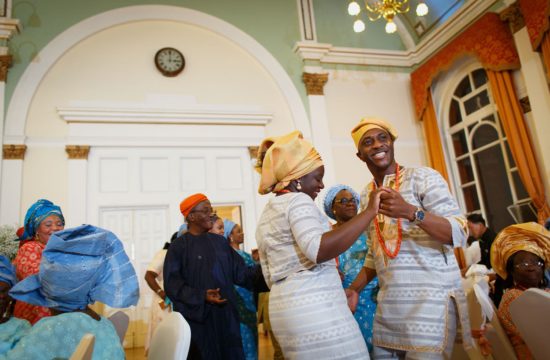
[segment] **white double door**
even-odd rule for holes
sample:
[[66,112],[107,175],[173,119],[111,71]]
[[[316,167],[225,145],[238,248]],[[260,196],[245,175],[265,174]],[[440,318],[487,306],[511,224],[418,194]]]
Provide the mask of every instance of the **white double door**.
[[[193,193],[202,192],[208,196],[214,205],[236,205],[242,208],[243,227],[248,235],[253,235],[255,231],[256,216],[255,195],[256,191],[248,149],[244,148],[92,148],[89,158],[88,195],[88,218],[90,223],[96,224],[113,232],[120,238],[135,268],[140,286],[140,300],[138,306],[127,311],[131,318],[131,324],[126,339],[125,347],[138,347],[143,346],[146,334],[150,308],[152,304],[153,294],[144,280],[145,271],[153,257],[163,246],[182,223],[183,219],[179,211],[179,204],[183,198]],[[247,237],[246,244],[248,249],[255,247],[255,240]],[[103,313],[108,316],[113,310],[106,308]]]

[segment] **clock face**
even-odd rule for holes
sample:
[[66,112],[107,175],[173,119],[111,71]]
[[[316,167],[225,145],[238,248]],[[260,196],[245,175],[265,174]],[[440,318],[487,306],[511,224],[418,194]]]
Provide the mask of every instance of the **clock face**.
[[169,47],[160,49],[155,56],[155,64],[157,68],[162,74],[166,76],[171,77],[178,75],[184,68],[185,64],[185,60],[182,54],[176,49]]

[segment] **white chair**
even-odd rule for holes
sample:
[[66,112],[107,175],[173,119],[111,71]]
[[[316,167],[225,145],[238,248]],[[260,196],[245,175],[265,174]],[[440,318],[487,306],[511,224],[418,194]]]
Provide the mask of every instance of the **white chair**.
[[69,360],[91,360],[93,352],[95,340],[95,336],[89,333],[84,335],[75,350],[71,356]]
[[510,312],[513,322],[518,329],[523,339],[527,345],[535,359],[548,359],[550,352],[550,342],[547,337],[550,331],[550,293],[544,291],[536,288],[531,288],[526,291],[510,304]]
[[128,328],[129,322],[129,316],[123,311],[117,311],[112,315],[108,318],[113,324],[120,340],[121,344],[123,344],[125,336],[126,333]]
[[182,360],[186,359],[189,351],[191,336],[191,330],[189,325],[180,313],[173,311],[166,316],[158,326],[152,337],[148,355],[148,359],[153,360]]

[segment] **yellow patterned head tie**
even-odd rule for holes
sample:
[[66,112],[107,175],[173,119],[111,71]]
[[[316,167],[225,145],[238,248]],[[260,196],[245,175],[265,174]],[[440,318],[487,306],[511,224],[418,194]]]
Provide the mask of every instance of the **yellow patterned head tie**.
[[542,225],[533,222],[517,224],[506,227],[500,232],[495,239],[491,247],[491,263],[496,273],[504,279],[506,279],[508,275],[506,270],[506,266],[508,261],[512,255],[520,251],[526,251],[534,254],[540,257],[547,265],[550,258],[550,231],[546,230]]
[[265,139],[260,146],[258,153],[258,160],[256,168],[260,172],[261,176],[258,192],[261,194],[265,194],[282,190],[293,180],[298,179],[318,168],[323,165],[320,155],[312,145],[312,144],[303,139],[302,133],[298,131],[294,131],[286,135],[279,137]]
[[376,128],[381,129],[387,132],[391,136],[392,141],[397,140],[398,134],[395,128],[388,122],[380,118],[364,118],[351,130],[351,135],[357,148],[360,141],[364,134],[370,130]]

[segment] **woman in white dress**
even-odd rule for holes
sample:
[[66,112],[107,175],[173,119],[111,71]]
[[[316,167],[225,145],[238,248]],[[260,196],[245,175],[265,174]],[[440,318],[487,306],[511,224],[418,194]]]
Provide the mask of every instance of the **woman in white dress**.
[[335,258],[350,247],[376,214],[379,203],[379,192],[374,193],[367,209],[337,229],[331,230],[328,220],[317,207],[313,201],[323,187],[324,166],[319,155],[310,143],[304,140],[300,132],[296,131],[284,136],[266,139],[260,146],[257,167],[261,175],[259,194],[275,193],[262,212],[256,233],[262,269],[266,282],[271,289],[269,305],[269,314],[274,335],[282,348],[285,359],[369,359],[368,351],[358,326],[347,304],[346,295],[336,268]]
[[148,285],[155,294],[151,305],[151,310],[147,336],[145,340],[145,354],[147,355],[151,339],[158,325],[171,310],[169,303],[166,302],[166,296],[163,285],[163,277],[162,273],[167,250],[171,242],[177,238],[179,232],[175,232],[172,236],[169,243],[165,243],[164,248],[157,252],[148,267],[145,275],[145,279]]

